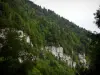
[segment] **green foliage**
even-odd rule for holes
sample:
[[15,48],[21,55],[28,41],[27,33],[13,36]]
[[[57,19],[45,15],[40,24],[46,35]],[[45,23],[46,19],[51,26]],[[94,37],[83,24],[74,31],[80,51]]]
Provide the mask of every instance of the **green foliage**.
[[[90,63],[91,65],[89,71],[86,72],[90,72],[88,73],[92,75],[99,74],[100,62],[99,57],[100,59],[100,45],[99,47],[100,43],[100,34],[92,34],[91,37],[92,41],[90,47],[91,50],[89,51],[90,55],[91,62]],[[99,29],[100,25],[100,7],[95,14],[96,24],[98,27]],[[92,72],[91,73],[91,71],[92,71]]]
[[[81,75],[96,75],[100,74],[100,69],[99,71],[100,67],[100,33],[93,33],[88,36],[91,38],[91,42],[89,48],[90,48],[88,52],[88,54],[89,54],[87,58],[89,62],[90,66],[89,64],[89,68],[84,70],[84,68],[78,69],[80,70],[79,73]],[[100,8],[99,8],[94,15],[95,15],[96,22],[95,22],[99,29],[100,27]],[[85,45],[87,44],[85,44],[86,40],[82,40],[83,44]]]
[[[2,29],[5,29],[4,33],[6,38],[4,38],[0,37],[0,44],[2,44],[2,48],[0,45],[0,70],[2,74],[3,75],[74,75],[75,73],[75,71],[67,66],[66,65],[64,62],[62,65],[62,62],[56,59],[52,54],[45,51],[46,50],[41,51],[41,47],[48,46],[62,46],[64,49],[64,53],[70,55],[71,55],[72,51],[72,50],[76,53],[85,51],[87,49],[89,40],[86,38],[88,37],[87,35],[89,32],[82,28],[80,28],[73,23],[54,13],[54,11],[48,10],[44,8],[43,9],[35,4],[28,0],[0,0],[0,32],[2,32]],[[26,35],[30,37],[31,43],[31,44],[26,42],[25,37],[22,38],[22,40],[20,39],[18,33],[16,32],[20,30],[23,31]],[[20,56],[23,60],[23,63],[20,63],[18,59]],[[78,59],[76,58],[78,57],[74,54],[73,56],[75,56],[74,60]],[[22,52],[24,55],[19,54]],[[32,58],[34,58],[33,62],[32,59]]]

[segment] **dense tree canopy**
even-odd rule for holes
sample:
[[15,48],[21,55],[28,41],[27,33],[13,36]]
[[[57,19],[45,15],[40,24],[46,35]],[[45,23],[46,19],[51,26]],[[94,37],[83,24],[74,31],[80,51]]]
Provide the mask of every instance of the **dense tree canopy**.
[[[100,74],[99,70],[100,68],[100,34],[99,33],[97,34],[92,34],[91,37],[92,38],[91,47],[90,46],[91,50],[90,54],[91,60],[90,73],[91,75],[95,75]],[[99,29],[100,25],[100,7],[95,14],[96,24],[98,27]]]
[[[74,53],[73,57],[76,62],[77,58],[78,53],[88,53],[89,49],[88,47],[90,42],[88,35],[90,32],[84,29],[77,26],[73,23],[66,19],[57,15],[54,11],[48,10],[44,8],[43,9],[39,6],[28,0],[0,0],[0,74],[3,75],[74,75],[76,71],[75,69],[71,68],[61,61],[56,59],[52,54],[44,50],[42,52],[41,48],[47,46],[62,46],[64,49],[64,53],[70,55],[72,55],[72,50]],[[23,36],[22,38],[18,37],[20,36],[19,31],[22,31],[24,35]],[[26,38],[29,37],[31,42],[29,43],[27,43]]]

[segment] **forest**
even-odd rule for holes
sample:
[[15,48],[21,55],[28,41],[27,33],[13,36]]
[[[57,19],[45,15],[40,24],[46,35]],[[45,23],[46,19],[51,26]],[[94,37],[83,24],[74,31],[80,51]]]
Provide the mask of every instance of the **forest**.
[[[57,14],[53,11],[45,8],[41,8],[41,6],[37,5],[34,3],[28,0],[0,0],[0,75],[99,75],[99,70],[100,62],[99,57],[100,59],[100,35],[99,33],[95,34],[85,29],[78,26],[74,23],[64,18]],[[64,54],[65,54],[71,57],[72,61],[76,61],[76,66],[75,68],[68,66],[66,62],[62,61],[61,58],[57,59],[57,57],[50,52],[45,49],[46,46],[50,47],[54,46],[55,47],[62,47],[63,49]],[[94,16],[96,21],[96,25],[100,28],[100,8],[95,12]],[[80,61],[78,55],[80,54],[85,54],[86,66],[83,65],[85,64],[80,63]]]

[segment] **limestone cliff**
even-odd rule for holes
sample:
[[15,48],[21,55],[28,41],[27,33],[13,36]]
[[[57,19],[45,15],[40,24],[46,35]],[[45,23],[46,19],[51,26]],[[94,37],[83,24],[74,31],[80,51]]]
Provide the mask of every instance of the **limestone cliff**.
[[[63,49],[63,47],[59,47],[51,46],[46,46],[45,49],[53,54],[56,58],[61,60],[67,63],[68,66],[73,67],[75,68],[76,66],[76,64],[79,64],[77,62],[73,60],[71,55],[64,54]],[[82,54],[78,53],[78,55],[79,61],[78,59],[79,63],[84,64],[82,65],[86,67],[86,63],[87,65],[85,57],[85,53]],[[73,54],[73,51],[72,52]]]

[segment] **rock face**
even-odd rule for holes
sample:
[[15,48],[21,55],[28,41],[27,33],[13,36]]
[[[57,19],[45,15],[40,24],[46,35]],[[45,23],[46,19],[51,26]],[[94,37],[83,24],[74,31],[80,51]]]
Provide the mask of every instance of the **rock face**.
[[[18,37],[17,38],[21,39],[19,40],[25,39],[25,41],[33,47],[33,45],[31,41],[30,40],[30,36],[25,33],[21,30],[19,30],[11,29],[14,30],[17,34],[18,32]],[[0,39],[1,37],[4,41],[6,38],[6,36],[8,32],[10,29],[8,28],[4,28],[6,29],[0,29]],[[20,52],[20,55],[25,56],[26,55],[28,55],[24,52]],[[18,59],[21,64],[23,61],[21,57],[21,56],[18,58]],[[3,45],[0,41],[0,50],[3,46]],[[32,60],[33,60],[33,59],[32,58]]]
[[55,57],[59,58],[63,58],[63,48],[61,47],[49,46],[45,47],[45,49],[49,51],[54,55],[55,55]]
[[[24,36],[27,43],[31,43],[30,38],[30,37],[21,30],[17,30],[14,32],[17,32],[21,41],[23,38]],[[4,28],[6,29],[1,29],[0,32],[0,38],[1,38],[5,39],[6,37],[7,32],[5,31],[9,31],[9,28]],[[12,30],[13,30],[13,29],[12,28]]]
[[85,67],[87,65],[85,57],[85,53],[81,54],[79,52],[78,58],[79,56],[80,63],[84,65]]
[[[75,69],[76,65],[76,62],[72,60],[74,59],[71,58],[71,56],[64,54],[63,49],[63,47],[47,46],[46,45],[45,49],[50,52],[56,57],[58,58],[56,59],[59,59],[67,63],[69,65],[67,66],[74,67]],[[33,48],[33,45],[31,41],[30,42],[30,37],[22,31],[20,30],[16,30],[16,31],[19,35],[20,40],[24,39],[22,38],[24,37],[27,43],[31,45]],[[83,66],[87,66],[86,60],[85,57],[85,53],[81,54],[79,53],[78,55],[79,61],[82,65],[83,63]],[[5,28],[7,29],[1,29],[0,34],[0,38],[6,39],[4,38],[6,38],[5,35],[7,34],[4,32],[9,30],[9,28]],[[21,58],[19,58],[19,62],[22,62]],[[2,45],[0,42],[0,47],[1,49]],[[73,55],[73,50],[72,53]],[[42,48],[42,50],[43,50],[43,49]],[[22,53],[23,53],[23,52],[22,51]]]
[[46,46],[45,49],[52,53],[54,56],[63,61],[67,63],[69,65],[67,66],[74,67],[75,69],[76,65],[76,62],[73,61],[71,57],[63,53],[63,47],[59,47],[51,46]]
[[[66,61],[69,67],[70,65],[72,68],[73,64],[73,61],[71,57],[67,55],[64,54],[62,59],[65,63]],[[75,64],[75,66],[76,66],[76,65]]]
[[22,31],[20,30],[18,31],[17,31],[19,35],[19,37],[21,40],[24,36],[27,43],[31,43],[30,39],[31,38]]
[[[61,60],[67,63],[68,66],[75,68],[77,63],[74,61],[73,60],[71,57],[72,56],[67,55],[63,53],[63,47],[59,47],[51,46],[46,46],[45,49],[50,52],[56,57]],[[83,66],[87,66],[86,65],[85,53],[81,54],[79,53],[78,55],[79,61],[82,65],[83,63]],[[73,54],[73,51],[72,52]]]

